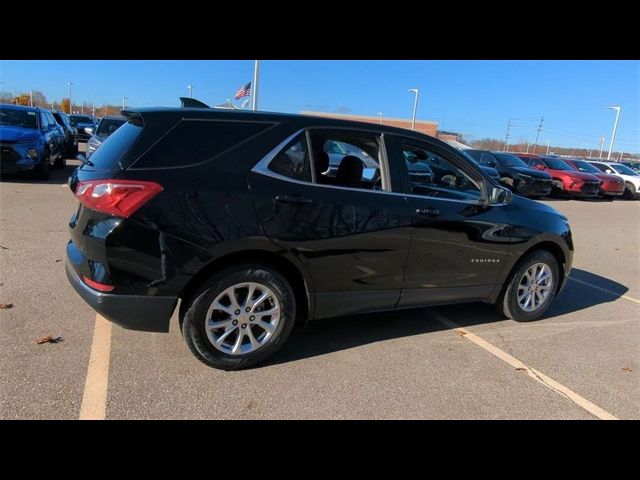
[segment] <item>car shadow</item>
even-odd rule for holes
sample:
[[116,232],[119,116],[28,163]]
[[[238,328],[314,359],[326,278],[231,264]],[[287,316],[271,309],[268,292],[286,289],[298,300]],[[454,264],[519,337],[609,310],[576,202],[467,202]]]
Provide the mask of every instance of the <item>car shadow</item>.
[[75,168],[80,165],[80,162],[76,160],[67,160],[66,168],[56,169],[52,169],[50,177],[48,180],[42,180],[35,178],[35,176],[30,173],[23,173],[11,175],[5,174],[0,175],[0,182],[7,184],[57,184],[66,183]]
[[[288,340],[279,352],[265,362],[263,366],[281,364],[327,354],[373,343],[399,338],[431,333],[450,329],[429,315],[430,311],[437,312],[452,320],[461,327],[472,327],[476,325],[507,321],[493,306],[483,303],[464,304],[340,317],[310,323],[307,327],[296,327]],[[562,293],[558,295],[543,317],[538,321],[587,309],[600,304],[613,302],[629,291],[626,286],[596,274],[574,268],[571,273],[571,277]],[[610,293],[585,285],[581,281],[611,292]]]

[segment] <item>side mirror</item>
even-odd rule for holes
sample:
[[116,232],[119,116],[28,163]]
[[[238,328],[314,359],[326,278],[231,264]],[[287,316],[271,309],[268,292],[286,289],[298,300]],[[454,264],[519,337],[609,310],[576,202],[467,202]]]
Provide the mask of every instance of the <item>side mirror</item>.
[[87,134],[92,135],[94,132],[94,127],[87,127],[84,129]]
[[492,186],[490,194],[489,203],[492,205],[497,205],[510,203],[512,199],[512,193],[509,189],[502,187],[496,186]]

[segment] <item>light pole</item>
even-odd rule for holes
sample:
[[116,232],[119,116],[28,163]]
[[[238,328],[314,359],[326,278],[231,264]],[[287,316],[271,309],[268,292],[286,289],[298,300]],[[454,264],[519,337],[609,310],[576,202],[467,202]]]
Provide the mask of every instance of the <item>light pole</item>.
[[383,116],[383,112],[377,112],[377,113],[379,116],[379,124],[382,124]]
[[191,85],[187,85],[187,87],[189,90],[189,97],[192,98],[193,98],[192,92],[193,86]]
[[126,107],[126,101],[127,97],[123,96],[122,99],[122,109],[124,110]]
[[609,149],[608,154],[607,160],[610,160],[611,154],[615,139],[618,123],[621,107],[619,106],[613,106],[611,107],[605,107],[605,109],[617,110],[616,111],[616,115],[613,130],[612,136]]
[[605,140],[605,137],[600,137],[599,140],[599,145],[600,149],[598,159],[602,159],[602,153]]
[[415,93],[414,105],[413,109],[412,124],[411,131],[415,130],[415,121],[416,117],[418,100],[419,96],[419,89],[410,89],[407,91]]
[[33,107],[33,92],[34,91],[30,90],[30,107]]
[[67,84],[69,88],[69,114],[72,114],[72,101],[71,92],[72,92],[71,88],[74,82],[68,81]]
[[546,140],[547,146],[546,153],[548,156],[549,152],[550,146],[550,141],[548,140]]

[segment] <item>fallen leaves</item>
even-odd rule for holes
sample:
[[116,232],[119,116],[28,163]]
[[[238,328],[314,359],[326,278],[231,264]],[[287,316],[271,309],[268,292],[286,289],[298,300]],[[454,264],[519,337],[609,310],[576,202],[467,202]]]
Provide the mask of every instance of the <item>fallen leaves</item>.
[[9,249],[9,248],[2,245],[0,245],[0,248],[5,250]]
[[57,263],[63,261],[60,259],[56,259],[54,263]]
[[634,370],[629,367],[623,367],[622,370],[626,372],[634,372],[632,371]]
[[0,309],[9,309],[13,308],[13,304],[11,303],[6,303],[8,304],[2,303],[0,303]]
[[518,371],[527,371],[527,368],[525,367],[516,367],[515,370]]
[[63,339],[63,338],[59,336],[54,338],[51,334],[41,338],[35,341],[35,344],[42,345],[40,344],[51,343],[58,343],[64,340]]
[[456,333],[461,336],[465,336],[466,334],[466,332],[461,330],[457,330]]

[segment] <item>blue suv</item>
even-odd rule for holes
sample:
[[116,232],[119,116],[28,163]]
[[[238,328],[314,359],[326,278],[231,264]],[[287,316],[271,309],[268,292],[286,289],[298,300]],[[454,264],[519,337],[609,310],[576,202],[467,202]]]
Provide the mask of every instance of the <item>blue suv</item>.
[[65,163],[59,161],[64,155],[64,133],[50,112],[39,108],[2,104],[0,108],[0,172],[11,174],[33,171],[37,178],[44,180],[49,179],[51,167],[55,164],[59,165]]

